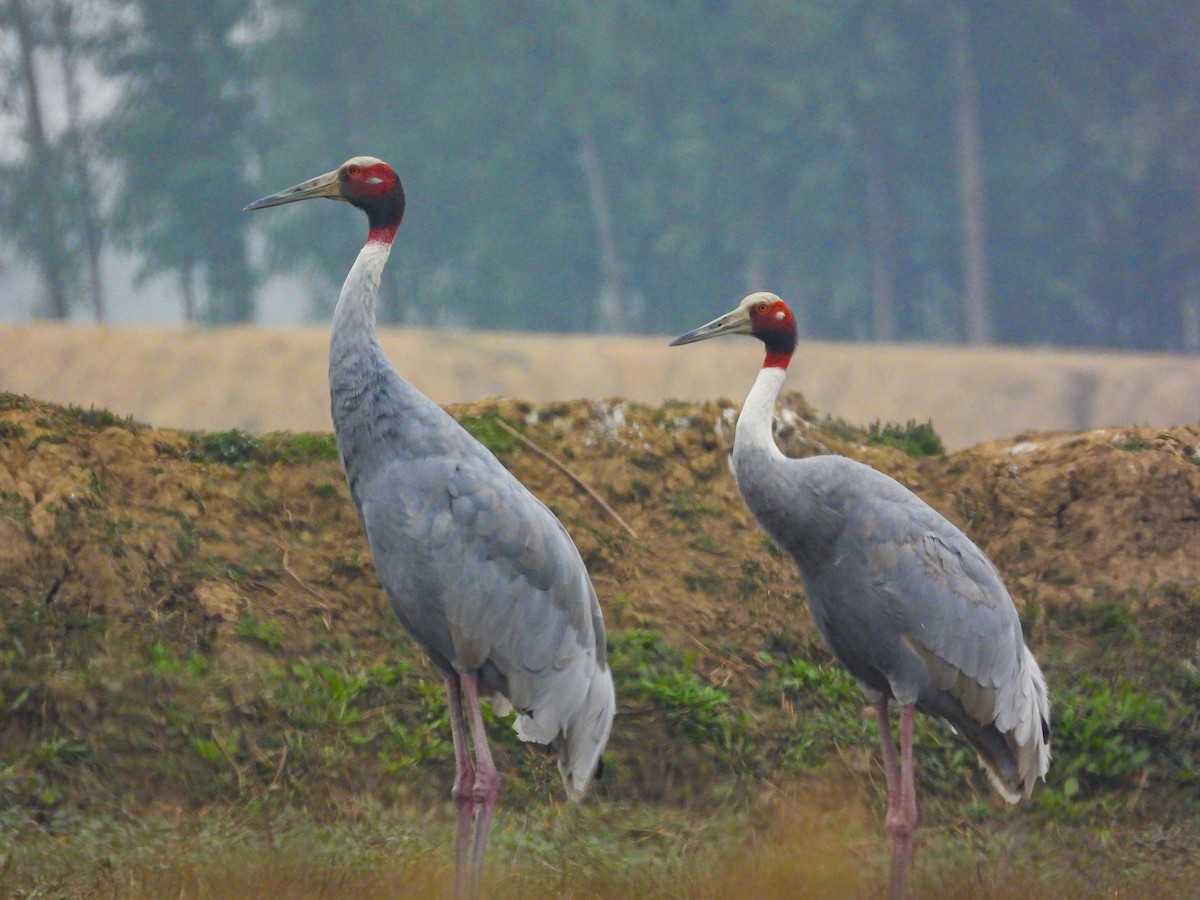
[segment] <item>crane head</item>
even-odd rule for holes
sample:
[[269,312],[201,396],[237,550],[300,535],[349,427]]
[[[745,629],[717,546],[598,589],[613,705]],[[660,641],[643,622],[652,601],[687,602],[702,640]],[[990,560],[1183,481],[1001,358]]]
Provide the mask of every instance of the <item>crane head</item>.
[[785,302],[775,294],[767,292],[756,292],[745,297],[735,309],[702,326],[677,337],[669,345],[674,346],[705,340],[727,334],[745,334],[759,338],[766,346],[769,354],[789,358],[794,351],[797,339],[797,328],[792,312]]
[[367,212],[372,229],[397,227],[404,214],[405,196],[399,177],[390,165],[374,157],[359,156],[350,159],[336,169],[250,203],[243,210],[255,210],[313,198],[323,198],[348,202]]

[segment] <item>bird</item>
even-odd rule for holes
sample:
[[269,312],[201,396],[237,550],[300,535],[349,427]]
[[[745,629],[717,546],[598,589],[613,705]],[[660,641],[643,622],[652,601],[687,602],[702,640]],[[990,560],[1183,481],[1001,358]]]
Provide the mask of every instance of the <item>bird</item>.
[[[1025,642],[1017,610],[995,566],[961,530],[896,480],[871,467],[837,454],[790,459],[779,450],[772,433],[775,405],[799,335],[792,309],[774,293],[758,292],[745,297],[735,309],[672,340],[671,347],[731,334],[751,335],[765,344],[765,360],[737,419],[731,463],[739,493],[764,532],[795,561],[814,624],[842,666],[857,680],[875,711],[888,796],[886,826],[891,839],[890,898],[903,897],[912,861],[917,812],[912,753],[914,709],[947,722],[975,751],[992,784],[1010,804],[1030,795],[1038,778],[1044,779],[1050,763],[1050,701],[1043,672]],[[891,733],[888,703],[899,706],[899,758]]]
[[458,897],[478,897],[489,829],[501,783],[488,742],[479,699],[488,698],[497,716],[517,711],[514,727],[520,739],[552,746],[569,800],[581,801],[598,768],[617,707],[600,604],[578,549],[557,517],[451,416],[397,373],[378,342],[375,305],[382,273],[406,209],[405,192],[395,169],[376,157],[356,156],[332,171],[248,204],[249,211],[315,198],[349,202],[367,215],[368,235],[343,284],[332,318],[329,357],[331,415],[339,454],[351,496],[389,604],[401,626],[430,659],[445,684],[456,770],[451,795],[456,806],[455,890]]

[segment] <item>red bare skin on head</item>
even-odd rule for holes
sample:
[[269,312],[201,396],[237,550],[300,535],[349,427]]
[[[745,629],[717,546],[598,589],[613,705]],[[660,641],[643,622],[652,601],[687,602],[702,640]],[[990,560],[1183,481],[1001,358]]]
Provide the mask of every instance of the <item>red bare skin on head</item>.
[[345,168],[342,173],[343,192],[347,194],[365,199],[379,199],[394,191],[398,182],[398,177],[392,168],[385,163],[381,162],[364,167],[353,163]]
[[370,227],[367,242],[392,244],[403,216],[405,202],[404,193],[398,176],[388,164],[381,162],[365,164],[351,162],[344,165],[339,172],[340,193],[343,198],[367,213]]
[[761,302],[754,305],[749,312],[754,334],[763,341],[767,349],[764,367],[787,369],[795,349],[796,329],[794,318],[790,309],[781,299],[773,302]]

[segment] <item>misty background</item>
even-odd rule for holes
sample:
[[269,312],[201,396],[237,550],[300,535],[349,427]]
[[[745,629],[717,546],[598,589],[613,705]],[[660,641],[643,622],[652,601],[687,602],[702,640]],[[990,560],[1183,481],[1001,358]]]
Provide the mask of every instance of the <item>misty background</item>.
[[71,0],[0,0],[0,318],[125,322],[324,322],[366,228],[342,206],[324,202],[265,216],[241,213],[246,202],[334,168],[353,154],[377,155],[395,165],[407,189],[409,207],[385,285],[381,318],[390,323],[538,331],[671,333],[705,322],[752,289],[772,289],[794,303],[808,338],[1094,347],[1200,352],[1200,5],[1190,2],[890,2],[435,2]]

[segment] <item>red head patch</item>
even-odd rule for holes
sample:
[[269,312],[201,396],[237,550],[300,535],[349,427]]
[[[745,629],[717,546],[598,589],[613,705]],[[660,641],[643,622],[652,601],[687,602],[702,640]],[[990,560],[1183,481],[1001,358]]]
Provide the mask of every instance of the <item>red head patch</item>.
[[387,163],[370,157],[356,157],[343,165],[338,172],[341,196],[347,201],[365,211],[368,215],[370,230],[368,241],[380,241],[391,243],[403,217],[405,206],[404,190],[397,174]]
[[786,369],[795,349],[797,338],[796,324],[792,312],[784,301],[776,297],[765,296],[750,304],[749,315],[754,335],[764,342],[767,352],[763,367],[774,367]]

